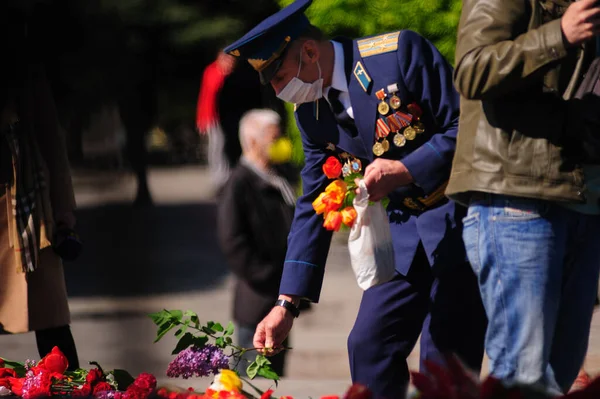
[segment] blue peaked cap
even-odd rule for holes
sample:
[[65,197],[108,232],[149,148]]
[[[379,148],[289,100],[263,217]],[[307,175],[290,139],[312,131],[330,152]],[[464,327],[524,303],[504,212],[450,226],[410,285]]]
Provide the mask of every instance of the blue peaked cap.
[[225,48],[224,52],[237,57],[246,59],[259,74],[262,83],[266,84],[273,78],[280,67],[288,45],[302,34],[310,24],[304,12],[311,4],[313,0],[298,0],[264,20],[238,40]]

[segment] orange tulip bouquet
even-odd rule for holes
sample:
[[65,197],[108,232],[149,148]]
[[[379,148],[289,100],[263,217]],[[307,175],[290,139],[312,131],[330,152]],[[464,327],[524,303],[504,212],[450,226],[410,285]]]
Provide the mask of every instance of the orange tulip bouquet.
[[[356,181],[364,178],[361,173],[362,167],[359,159],[349,159],[343,166],[338,158],[334,156],[330,156],[323,165],[322,169],[327,178],[333,180],[319,196],[312,203],[313,208],[318,215],[323,214],[324,220],[323,226],[328,230],[338,232],[342,227],[351,229],[356,219],[357,213],[353,205],[353,201],[356,196],[356,190],[358,187]],[[383,198],[382,203],[385,209],[390,200]]]

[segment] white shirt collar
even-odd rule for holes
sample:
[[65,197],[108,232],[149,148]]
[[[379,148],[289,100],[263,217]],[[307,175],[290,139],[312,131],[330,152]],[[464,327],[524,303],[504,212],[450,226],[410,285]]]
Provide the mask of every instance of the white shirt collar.
[[331,87],[332,87],[342,92],[348,92],[348,86],[346,74],[345,70],[345,66],[344,51],[343,46],[340,42],[330,41],[333,45],[334,53],[334,66],[333,71],[332,82]]

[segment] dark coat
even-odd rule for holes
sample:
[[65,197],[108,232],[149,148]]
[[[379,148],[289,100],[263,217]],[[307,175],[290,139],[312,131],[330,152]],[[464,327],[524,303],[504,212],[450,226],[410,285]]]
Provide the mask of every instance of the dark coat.
[[223,190],[218,206],[218,236],[221,248],[233,273],[237,276],[234,304],[234,320],[238,323],[246,325],[257,325],[272,307],[278,296],[278,289],[287,248],[287,238],[293,217],[294,208],[286,204],[279,190],[270,185],[243,163],[239,162]]

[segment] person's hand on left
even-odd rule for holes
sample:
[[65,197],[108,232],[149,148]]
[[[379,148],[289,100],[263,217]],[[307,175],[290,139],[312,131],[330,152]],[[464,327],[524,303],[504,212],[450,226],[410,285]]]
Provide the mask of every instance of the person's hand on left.
[[395,189],[401,186],[407,185],[413,182],[413,178],[408,170],[401,161],[378,158],[366,167],[363,179],[369,194],[369,201],[379,201]]

